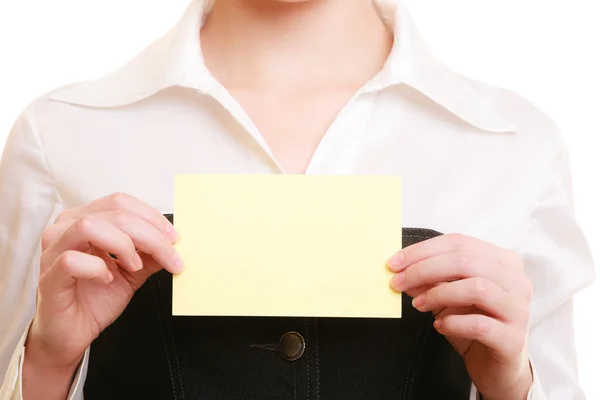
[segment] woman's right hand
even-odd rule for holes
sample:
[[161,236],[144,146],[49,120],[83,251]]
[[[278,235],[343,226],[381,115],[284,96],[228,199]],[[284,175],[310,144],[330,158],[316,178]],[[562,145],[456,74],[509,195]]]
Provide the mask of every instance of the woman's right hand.
[[[67,210],[58,217],[55,223],[46,229],[43,236],[36,312],[28,335],[25,354],[24,379],[27,384],[27,371],[75,371],[84,352],[101,332],[118,318],[128,304],[136,290],[154,273],[163,268],[173,273],[181,272],[183,265],[172,245],[178,240],[177,234],[170,222],[159,212],[136,198],[123,194],[115,194],[95,201],[81,208]],[[32,372],[31,377],[40,375]]]

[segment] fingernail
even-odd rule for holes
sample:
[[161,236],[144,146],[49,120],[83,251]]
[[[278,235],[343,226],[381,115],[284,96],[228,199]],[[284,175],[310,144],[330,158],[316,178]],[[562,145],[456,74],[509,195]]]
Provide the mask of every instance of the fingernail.
[[399,252],[392,256],[388,261],[388,265],[393,271],[398,270],[401,268],[405,257],[403,252]]
[[173,225],[169,224],[166,229],[166,233],[169,238],[170,238],[172,243],[175,243],[179,241],[180,236],[178,232],[175,229]]
[[435,320],[433,325],[434,325],[435,328],[438,329],[441,327],[441,321],[439,320]]
[[113,274],[112,274],[109,269],[109,271],[107,271],[106,281],[104,282],[108,283],[112,282],[114,278]]
[[184,265],[183,261],[177,252],[175,251],[173,255],[174,273],[177,273],[182,271],[184,267]]
[[137,252],[135,252],[134,259],[134,263],[135,271],[140,271],[143,267],[143,262],[140,256]]
[[404,272],[402,272],[397,274],[392,278],[392,282],[391,284],[394,289],[398,291],[401,291],[404,283]]
[[421,309],[425,304],[425,297],[421,295],[422,296],[417,296],[417,297],[413,299],[412,304],[416,309]]

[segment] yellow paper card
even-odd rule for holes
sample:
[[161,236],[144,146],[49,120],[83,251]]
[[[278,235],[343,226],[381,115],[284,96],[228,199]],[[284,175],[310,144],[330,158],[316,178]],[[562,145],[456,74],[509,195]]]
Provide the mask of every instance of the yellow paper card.
[[401,318],[401,295],[391,290],[389,282],[393,275],[386,267],[386,260],[401,248],[401,180],[396,176],[252,175],[180,175],[175,178],[174,223],[182,238],[176,247],[187,268],[173,279],[173,314],[203,316],[292,316]]

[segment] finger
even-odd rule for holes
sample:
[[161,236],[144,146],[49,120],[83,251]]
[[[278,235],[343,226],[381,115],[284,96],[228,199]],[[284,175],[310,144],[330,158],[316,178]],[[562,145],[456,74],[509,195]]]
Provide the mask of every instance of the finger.
[[483,278],[469,278],[439,285],[433,288],[413,299],[413,306],[423,312],[433,311],[449,307],[467,307],[474,306],[478,309],[498,318],[506,322],[514,322],[528,319],[525,311],[528,307],[519,307],[516,298],[496,284]]
[[478,277],[485,278],[494,282],[507,291],[511,291],[512,284],[515,280],[511,273],[494,259],[476,254],[471,254],[451,252],[425,259],[409,266],[409,267],[395,275],[392,279],[392,287],[399,291],[407,291],[413,288],[426,285],[430,285],[474,277]]
[[[160,231],[146,221],[131,213],[120,211],[112,211],[95,214],[119,229],[129,237],[130,237],[138,252],[146,254],[150,256],[163,268],[173,273],[179,273],[183,268],[183,263],[181,259],[178,255],[171,241],[166,238]],[[148,271],[154,273],[156,270]]]
[[415,298],[431,289],[432,288],[436,286],[437,285],[426,285],[418,287],[412,288],[409,290],[405,292],[409,297]]
[[70,250],[74,250],[82,252],[89,252],[94,248],[116,255],[119,266],[130,271],[139,271],[143,266],[142,261],[130,237],[119,229],[103,219],[92,215],[84,215],[71,224],[56,243],[48,249],[42,253],[41,263],[46,265],[51,264],[63,253]]
[[45,250],[53,245],[62,235],[70,225],[72,223],[64,221],[66,222],[56,223],[48,226],[43,232],[41,240],[42,250]]
[[525,347],[525,340],[526,334],[525,330],[501,322],[491,317],[480,314],[470,314],[468,315],[450,315],[438,319],[434,322],[434,326],[439,333],[446,336],[452,336],[477,341],[494,351],[506,360],[514,361],[515,358],[522,354]]
[[459,234],[446,234],[414,244],[403,249],[391,257],[388,262],[388,266],[395,272],[399,272],[411,265],[429,258],[441,255],[445,253],[466,251],[486,254],[488,258],[495,258],[501,260],[507,251],[482,240],[468,236]]
[[121,193],[117,193],[96,200],[82,207],[68,210],[62,213],[56,221],[61,222],[64,220],[74,220],[86,214],[91,214],[109,211],[122,210],[136,215],[150,224],[171,239],[172,243],[177,242],[179,238],[178,234],[171,223],[157,210],[140,200],[132,196]]
[[443,318],[449,315],[461,315],[476,314],[480,314],[482,311],[473,306],[470,307],[450,307],[434,310],[432,313],[435,319]]
[[112,281],[113,277],[106,264],[101,258],[93,255],[73,250],[69,250],[61,254],[44,274],[40,277],[39,284],[40,292],[44,295],[59,295],[72,286],[78,279],[85,280],[92,280],[100,284],[106,284]]

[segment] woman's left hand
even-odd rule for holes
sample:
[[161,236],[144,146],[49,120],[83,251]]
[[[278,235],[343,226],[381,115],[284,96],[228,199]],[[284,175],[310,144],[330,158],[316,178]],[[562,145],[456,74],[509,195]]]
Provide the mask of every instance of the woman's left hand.
[[388,263],[391,270],[396,272],[391,282],[392,288],[406,293],[413,298],[413,306],[421,312],[433,312],[435,319],[434,326],[453,346],[462,356],[471,379],[485,400],[506,399],[525,400],[533,381],[527,348],[527,343],[530,303],[532,295],[532,283],[525,274],[521,258],[515,253],[474,238],[458,234],[440,236],[408,247],[390,258]]

